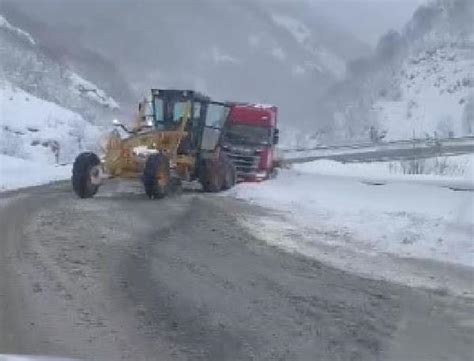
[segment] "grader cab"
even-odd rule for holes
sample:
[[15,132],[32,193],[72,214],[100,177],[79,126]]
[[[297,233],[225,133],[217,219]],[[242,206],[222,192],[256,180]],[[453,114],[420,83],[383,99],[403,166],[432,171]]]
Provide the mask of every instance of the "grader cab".
[[91,152],[81,153],[76,159],[73,166],[72,184],[75,192],[81,198],[93,197],[104,180],[111,178],[125,178],[142,180],[146,195],[150,198],[162,198],[175,186],[184,181],[199,180],[205,192],[216,192],[231,188],[236,182],[236,172],[233,164],[220,148],[221,134],[230,109],[227,104],[213,101],[205,95],[189,90],[171,90],[153,89],[151,93],[151,101],[143,101],[139,106],[139,111],[131,130],[117,121],[113,123],[128,132],[127,138],[121,138],[117,130],[107,141],[102,158]]

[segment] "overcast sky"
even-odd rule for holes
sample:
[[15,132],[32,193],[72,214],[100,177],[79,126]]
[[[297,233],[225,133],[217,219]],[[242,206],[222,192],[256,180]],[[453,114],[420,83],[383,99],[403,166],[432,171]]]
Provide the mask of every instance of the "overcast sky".
[[316,10],[326,17],[332,20],[354,34],[354,35],[373,46],[377,43],[378,38],[387,31],[391,29],[400,30],[403,26],[411,17],[418,6],[427,2],[429,0],[312,0]]

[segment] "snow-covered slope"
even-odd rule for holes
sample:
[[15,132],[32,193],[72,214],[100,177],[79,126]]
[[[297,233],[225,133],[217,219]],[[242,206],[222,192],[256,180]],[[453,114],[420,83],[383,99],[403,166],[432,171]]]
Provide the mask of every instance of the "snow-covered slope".
[[419,8],[401,33],[391,31],[382,37],[373,56],[360,59],[349,64],[349,77],[332,90],[323,100],[330,104],[328,113],[323,113],[319,120],[326,132],[333,138],[349,141],[369,140],[370,127],[387,132],[387,139],[400,139],[432,137],[461,136],[474,133],[474,27],[471,22],[474,17],[474,3],[470,0],[433,0]]
[[474,118],[468,115],[468,105],[474,101],[474,43],[463,46],[456,43],[441,45],[433,49],[416,52],[404,61],[399,72],[392,80],[398,87],[400,92],[398,99],[380,99],[375,103],[373,108],[377,113],[379,127],[387,131],[388,139],[407,139],[411,137],[439,136],[444,137],[471,134],[474,130]]
[[119,105],[113,98],[107,95],[105,91],[101,89],[96,85],[73,72],[69,72],[67,75],[70,85],[71,90],[79,96],[85,97],[105,107],[112,109],[118,109]]
[[0,15],[0,186],[1,190],[34,185],[67,177],[70,173],[70,167],[61,167],[57,164],[71,163],[79,152],[86,150],[95,150],[100,133],[99,127],[90,122],[100,123],[112,117],[118,106],[117,102],[98,86],[82,77],[62,62],[44,50],[29,33],[13,25]]
[[0,81],[0,154],[34,161],[40,164],[50,164],[72,162],[75,156],[81,151],[87,149],[95,149],[95,144],[99,134],[99,129],[83,119],[80,115],[55,104],[36,97],[14,86],[7,81]]
[[117,102],[98,86],[82,77],[60,59],[53,57],[51,53],[45,51],[29,33],[11,24],[5,17],[0,14],[0,45],[1,71],[0,76],[13,85],[18,87],[37,97],[53,102],[81,114],[85,118],[99,123],[108,121],[112,118],[114,113],[119,107]]
[[13,26],[1,15],[0,16],[0,28],[1,28],[5,31],[13,33],[20,36],[21,37],[27,41],[32,45],[36,45],[35,41],[30,34],[23,30]]

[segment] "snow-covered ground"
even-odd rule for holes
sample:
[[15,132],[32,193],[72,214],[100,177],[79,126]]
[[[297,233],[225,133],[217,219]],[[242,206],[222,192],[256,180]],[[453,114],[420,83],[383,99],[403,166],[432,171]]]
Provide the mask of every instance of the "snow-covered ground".
[[[330,160],[323,160],[295,165],[294,169],[303,173],[351,178],[369,184],[406,183],[414,183],[459,189],[474,190],[474,155],[463,155],[451,157],[442,157],[412,161],[377,162],[365,163],[342,163]],[[419,174],[409,174],[414,168],[418,168]]]
[[71,166],[65,166],[53,165],[20,159],[15,157],[11,157],[0,154],[0,191],[3,191],[39,185],[55,181],[67,179],[71,177]]
[[[403,273],[400,262],[407,259],[416,259],[422,262],[438,262],[465,267],[474,267],[474,192],[457,192],[444,187],[453,182],[467,182],[474,188],[474,178],[468,175],[456,177],[393,175],[386,164],[371,164],[341,165],[326,160],[296,166],[293,170],[283,170],[277,179],[261,183],[241,184],[226,194],[275,210],[273,215],[242,219],[242,223],[252,232],[262,239],[281,248],[314,257],[337,267],[379,278],[384,278],[425,286],[437,276],[423,269]],[[436,287],[446,287],[446,276],[438,275]]]

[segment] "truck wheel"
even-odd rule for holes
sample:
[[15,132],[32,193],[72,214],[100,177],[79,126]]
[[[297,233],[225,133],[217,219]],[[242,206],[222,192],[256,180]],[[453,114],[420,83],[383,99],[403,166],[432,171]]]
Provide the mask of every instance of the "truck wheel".
[[223,180],[222,173],[219,166],[219,161],[211,160],[205,160],[203,163],[199,179],[204,191],[207,192],[213,192],[213,193],[221,191],[223,186]]
[[222,153],[221,156],[220,160],[221,164],[221,168],[223,171],[223,182],[222,189],[225,190],[231,189],[236,183],[237,179],[236,169],[234,164],[233,163],[227,155]]
[[146,195],[151,199],[159,199],[165,197],[169,191],[170,183],[170,168],[169,159],[165,156],[161,154],[153,154],[148,157],[145,166],[143,176],[143,181]]
[[278,174],[279,174],[279,170],[277,168],[273,168],[269,174],[268,179],[273,179],[277,178]]
[[81,198],[91,198],[97,193],[100,183],[100,160],[97,155],[91,152],[85,152],[78,155],[73,164],[72,179],[71,179],[74,192]]

